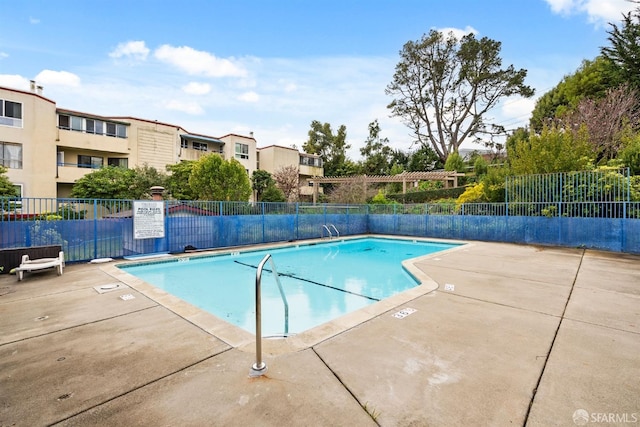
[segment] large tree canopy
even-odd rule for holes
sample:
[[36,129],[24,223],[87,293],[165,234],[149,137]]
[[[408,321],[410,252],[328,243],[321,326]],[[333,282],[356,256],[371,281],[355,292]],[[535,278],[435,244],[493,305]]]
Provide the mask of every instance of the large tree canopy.
[[72,188],[71,197],[78,198],[117,199],[138,199],[131,191],[136,175],[135,170],[119,167],[110,166],[108,167],[96,170],[82,177],[75,182]]
[[531,127],[536,132],[541,132],[545,125],[551,126],[554,120],[558,119],[574,110],[583,99],[599,99],[605,97],[609,89],[614,88],[618,85],[618,80],[612,77],[612,62],[603,57],[597,57],[592,61],[584,60],[577,71],[564,77],[560,83],[540,97],[537,101],[530,120]]
[[189,180],[195,161],[189,160],[174,164],[168,165],[167,164],[166,169],[171,174],[167,177],[166,184],[167,192],[174,198],[178,200],[193,200],[197,199],[197,195],[191,188],[189,184]]
[[200,200],[233,201],[248,201],[251,194],[251,186],[249,177],[244,167],[236,159],[225,160],[218,154],[213,153],[202,157],[194,164],[189,180],[191,188]]
[[508,157],[512,175],[539,174],[585,170],[589,165],[594,154],[592,146],[589,142],[588,133],[584,125],[578,132],[569,132],[562,128],[545,126],[540,134],[531,134],[527,136],[526,132],[519,132],[507,145]]
[[386,93],[395,98],[389,105],[393,116],[401,117],[414,133],[419,143],[433,148],[444,163],[450,153],[457,151],[461,143],[471,137],[479,138],[483,134],[495,135],[504,133],[504,129],[498,125],[485,122],[485,115],[504,97],[516,95],[531,97],[535,91],[524,83],[526,70],[515,70],[513,65],[503,69],[500,55],[501,43],[484,37],[478,41],[473,34],[466,35],[459,40],[451,32],[446,36],[438,31],[432,30],[420,40],[407,42],[400,53],[401,59],[397,65],[393,80],[386,88]]
[[369,136],[365,142],[365,146],[360,149],[360,152],[363,157],[362,168],[362,173],[370,175],[388,175],[393,164],[394,154],[393,149],[389,146],[389,142],[388,138],[380,138],[381,129],[377,120],[369,124]]
[[138,167],[131,169],[110,166],[96,170],[82,177],[75,182],[71,192],[71,196],[77,198],[118,199],[146,199],[150,197],[150,188],[153,186],[165,186],[166,176],[155,169],[145,164],[143,167]]
[[640,8],[638,8],[623,15],[622,25],[618,26],[614,24],[610,24],[611,28],[608,32],[609,36],[608,39],[611,45],[602,48],[601,52],[604,57],[612,62],[614,69],[614,74],[613,78],[621,82],[625,82],[635,89],[640,89],[640,60]]
[[274,181],[272,175],[267,171],[258,169],[253,171],[251,178],[251,182],[252,188],[256,193],[256,201],[262,201],[262,196],[263,192],[267,190],[270,185],[274,185]]
[[310,154],[319,154],[323,160],[324,176],[337,176],[348,175],[354,172],[355,165],[347,159],[346,150],[350,148],[350,145],[346,143],[346,127],[342,124],[335,135],[329,123],[324,123],[314,120],[311,124],[311,128],[308,133],[309,138],[303,145],[303,150]]

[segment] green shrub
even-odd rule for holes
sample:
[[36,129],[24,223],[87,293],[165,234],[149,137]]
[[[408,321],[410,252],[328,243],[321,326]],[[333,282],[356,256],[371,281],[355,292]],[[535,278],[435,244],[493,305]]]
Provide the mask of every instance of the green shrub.
[[436,201],[441,199],[456,198],[465,191],[465,187],[457,187],[455,188],[439,189],[427,191],[423,191],[409,192],[405,194],[388,194],[385,196],[389,199],[403,203],[426,203]]

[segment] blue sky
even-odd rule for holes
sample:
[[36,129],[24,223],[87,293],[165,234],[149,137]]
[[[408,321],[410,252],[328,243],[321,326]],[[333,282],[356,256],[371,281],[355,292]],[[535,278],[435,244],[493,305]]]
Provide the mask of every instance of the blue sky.
[[368,124],[378,118],[383,136],[388,138],[393,147],[408,151],[414,138],[398,118],[390,118],[386,107],[392,99],[383,92],[392,79],[402,45],[434,29],[485,36],[501,42],[503,63],[528,70],[527,83],[537,90],[533,99],[507,99],[490,116],[510,129],[526,124],[536,98],[557,84],[564,75],[574,72],[584,59],[593,59],[607,42],[608,22],[620,22],[621,16],[635,5],[624,0],[321,0],[149,1],[17,1],[0,0],[0,85],[27,90],[32,78],[45,88],[43,94],[62,108],[109,116],[131,116],[179,125],[191,132],[216,136],[254,133],[259,145],[303,146],[312,120],[330,123],[334,129],[346,124],[351,159],[357,160],[368,133]]

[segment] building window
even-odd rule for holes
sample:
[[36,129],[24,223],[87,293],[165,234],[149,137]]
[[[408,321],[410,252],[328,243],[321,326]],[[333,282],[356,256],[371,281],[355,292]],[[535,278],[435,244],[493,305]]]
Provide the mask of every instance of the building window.
[[188,141],[186,139],[182,138],[181,139],[181,148],[187,149],[189,148],[188,145]]
[[22,127],[22,105],[21,103],[5,100],[0,99],[0,124],[15,127]]
[[85,121],[85,125],[86,133],[95,134],[101,135],[104,134],[104,122],[96,120],[90,119],[86,119]]
[[236,143],[235,146],[235,157],[239,159],[248,159],[249,157],[249,146],[246,144]]
[[114,123],[106,123],[106,135],[109,136],[115,137],[116,135],[116,124]]
[[303,165],[311,166],[316,167],[321,167],[322,163],[321,158],[317,157],[312,157],[300,156],[300,164]]
[[71,130],[78,131],[83,131],[83,118],[74,116],[71,116]]
[[124,168],[128,168],[128,159],[126,158],[108,158],[108,163],[107,161],[108,166],[111,166]]
[[98,169],[103,167],[103,158],[101,157],[82,155],[78,155],[78,168],[87,168]]
[[4,142],[0,142],[0,165],[1,165],[7,168],[16,169],[22,169],[22,144],[17,144]]
[[86,132],[89,133],[94,134],[95,132],[95,121],[90,119],[86,119]]
[[208,151],[208,147],[206,143],[193,142],[192,144],[194,150],[204,151]]
[[112,123],[99,120],[69,115],[60,114],[58,117],[58,127],[61,129],[78,131],[98,135],[105,135],[113,137],[127,138],[127,126],[123,124]]
[[58,118],[58,126],[60,129],[64,129],[69,130],[70,128],[70,117],[67,115],[59,115]]
[[107,122],[106,125],[106,135],[109,136],[113,137],[126,138],[126,126],[121,124],[111,123]]

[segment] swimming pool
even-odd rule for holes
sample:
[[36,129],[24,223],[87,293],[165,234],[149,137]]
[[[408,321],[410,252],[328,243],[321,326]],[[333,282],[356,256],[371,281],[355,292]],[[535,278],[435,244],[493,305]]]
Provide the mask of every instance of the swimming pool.
[[175,296],[251,333],[255,333],[255,281],[257,266],[267,253],[271,254],[288,304],[288,319],[285,315],[284,304],[269,263],[266,264],[262,276],[262,330],[264,336],[280,336],[299,333],[414,287],[419,284],[402,266],[402,261],[453,248],[459,244],[382,238],[358,238],[349,240],[336,240],[314,244],[299,244],[288,247],[257,251],[253,250],[233,252],[227,255],[205,256],[193,256],[169,262],[152,262],[135,265],[124,265],[119,268]]

